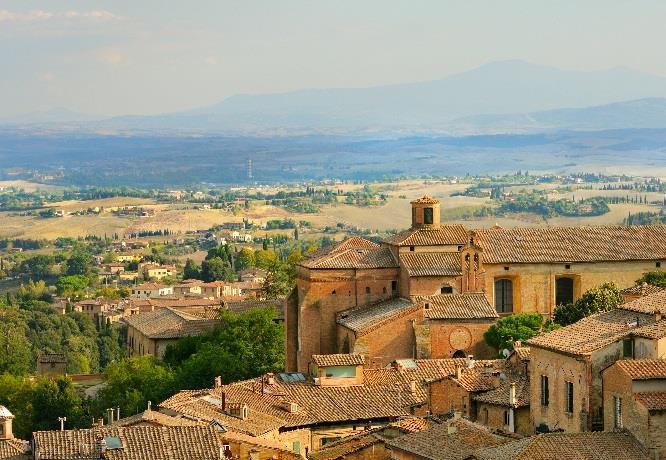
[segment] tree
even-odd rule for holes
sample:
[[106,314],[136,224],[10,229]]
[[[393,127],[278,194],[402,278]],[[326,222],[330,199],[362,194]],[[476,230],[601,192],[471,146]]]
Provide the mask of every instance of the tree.
[[209,387],[219,374],[225,383],[256,377],[267,372],[278,372],[284,369],[283,326],[275,322],[275,311],[270,308],[254,308],[239,314],[225,310],[221,310],[222,327],[195,339],[185,340],[169,347],[167,353],[171,358],[171,363],[178,366],[177,388],[196,388]]
[[277,256],[274,251],[266,249],[258,250],[254,252],[255,259],[255,263],[256,267],[265,269],[269,269],[273,263],[277,261]]
[[49,255],[37,255],[22,261],[14,271],[17,274],[26,276],[36,280],[44,279],[50,275],[55,261],[53,257]]
[[645,283],[666,289],[666,271],[655,271],[649,272],[644,274],[640,279],[636,281],[638,285],[639,284]]
[[92,266],[92,257],[89,253],[80,250],[73,253],[67,261],[66,264],[66,275],[82,275],[87,276],[91,272]]
[[605,283],[599,286],[589,290],[573,303],[564,305],[560,305],[555,308],[553,318],[556,323],[563,326],[572,324],[592,314],[613,309],[623,303],[624,299],[617,286],[612,283]]
[[64,377],[60,377],[56,379],[44,378],[38,380],[33,390],[32,404],[33,406],[33,430],[54,430],[58,428],[58,417],[66,416],[69,426],[77,426],[81,421],[82,415],[81,402],[81,398],[78,393],[73,387],[71,379]]
[[499,351],[506,349],[512,350],[514,341],[523,341],[527,340],[540,332],[551,330],[556,327],[551,324],[543,325],[542,316],[538,313],[520,313],[499,319],[496,324],[492,325],[484,334],[484,339],[487,344]]
[[285,296],[289,294],[293,288],[293,280],[290,276],[290,266],[280,261],[276,261],[269,267],[262,289],[263,296],[267,299],[274,300]]
[[201,279],[201,272],[200,268],[193,260],[188,258],[185,264],[183,271],[183,279]]
[[27,326],[25,321],[22,317],[22,313],[18,309],[10,307],[4,308],[0,307],[0,374],[5,373],[9,373],[15,375],[25,375],[29,373],[32,367],[33,359],[31,344],[26,335]]
[[203,280],[209,282],[219,280],[235,281],[236,277],[229,264],[219,257],[217,256],[202,262],[201,277]]
[[99,393],[99,403],[101,408],[120,407],[126,413],[134,414],[145,409],[148,401],[158,402],[166,398],[174,389],[174,373],[162,362],[150,355],[138,357],[131,357],[112,364],[105,371],[106,385]]
[[255,254],[251,249],[247,248],[243,248],[236,254],[235,261],[235,267],[237,271],[241,271],[254,266],[255,264]]
[[88,286],[89,282],[88,277],[81,275],[69,275],[65,276],[61,276],[58,280],[56,284],[56,290],[58,295],[65,296],[72,296],[76,295],[80,293]]

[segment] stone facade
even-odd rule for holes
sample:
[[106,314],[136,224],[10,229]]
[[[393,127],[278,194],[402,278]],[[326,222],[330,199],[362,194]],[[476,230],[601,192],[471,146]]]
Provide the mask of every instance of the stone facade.
[[[416,357],[447,357],[458,351],[483,357],[496,352],[484,346],[482,334],[494,321],[469,321],[457,316],[427,321],[414,314],[412,329],[406,325],[403,316],[397,315],[395,335],[406,334],[404,338],[396,339],[391,356],[385,356],[389,346],[383,332],[360,335],[341,330],[336,318],[340,312],[365,308],[389,299],[481,292],[500,315],[522,312],[538,312],[549,318],[558,302],[574,301],[589,289],[606,282],[614,282],[621,288],[629,287],[645,272],[659,269],[666,258],[666,226],[620,227],[591,227],[469,230],[460,225],[442,225],[439,220],[440,206],[438,201],[426,196],[412,202],[412,228],[377,244],[357,237],[351,238],[302,262],[297,269],[296,288],[285,309],[287,370],[304,371],[312,354],[335,353],[347,350],[366,353],[369,360],[380,357],[379,362]],[[472,339],[467,347],[455,349],[447,343],[449,330],[459,327],[467,329]],[[391,325],[385,325],[383,331],[391,330]]]

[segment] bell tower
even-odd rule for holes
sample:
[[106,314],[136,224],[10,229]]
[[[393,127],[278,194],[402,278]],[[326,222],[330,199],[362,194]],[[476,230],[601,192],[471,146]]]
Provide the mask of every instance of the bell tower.
[[424,196],[413,201],[411,201],[412,211],[412,229],[435,229],[440,227],[440,202],[434,198],[424,195]]
[[14,417],[10,411],[4,406],[0,405],[0,440],[14,439],[12,428],[12,421]]

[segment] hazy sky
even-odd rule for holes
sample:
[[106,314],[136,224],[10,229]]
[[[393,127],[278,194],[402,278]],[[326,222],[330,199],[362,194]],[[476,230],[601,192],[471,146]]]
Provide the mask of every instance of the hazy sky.
[[568,69],[594,70],[623,65],[666,77],[666,0],[435,0],[431,1],[309,0],[234,1],[216,0],[150,0],[76,1],[54,0],[0,0],[0,116],[58,107],[99,114],[149,114],[210,105],[232,94],[274,92],[305,88],[365,86],[436,79],[496,60],[517,59]]

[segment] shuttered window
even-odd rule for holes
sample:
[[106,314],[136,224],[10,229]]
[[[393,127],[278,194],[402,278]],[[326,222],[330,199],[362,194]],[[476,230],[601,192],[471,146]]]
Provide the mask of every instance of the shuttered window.
[[513,290],[512,281],[509,279],[499,279],[495,281],[495,306],[498,313],[509,313],[513,312]]
[[541,405],[544,406],[548,406],[549,404],[549,384],[548,377],[543,375],[541,377]]
[[574,387],[573,382],[565,382],[565,386],[566,398],[565,400],[566,404],[565,411],[568,413],[573,413],[574,409]]
[[622,399],[618,397],[614,397],[614,426],[617,430],[622,428]]
[[566,277],[556,278],[556,305],[564,305],[573,303],[574,299],[574,279]]

